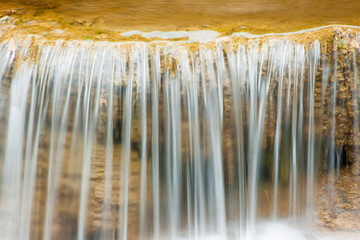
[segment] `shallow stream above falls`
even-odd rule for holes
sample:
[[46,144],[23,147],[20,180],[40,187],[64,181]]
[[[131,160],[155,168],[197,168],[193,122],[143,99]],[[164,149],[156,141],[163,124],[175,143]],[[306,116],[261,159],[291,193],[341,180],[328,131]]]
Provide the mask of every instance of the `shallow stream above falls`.
[[152,31],[213,30],[228,33],[240,31],[255,33],[282,32],[289,32],[332,24],[344,24],[360,26],[359,14],[360,10],[360,2],[356,0],[249,0],[155,0],[48,0],[0,0],[0,15],[4,14],[11,9],[16,10],[11,14],[38,20],[60,21],[69,24],[92,28],[122,31],[139,30],[148,32]]
[[[32,2],[15,1],[6,3],[16,12],[0,17],[0,235],[2,240],[69,240],[176,239],[315,240],[360,239],[360,233],[360,45],[360,29],[354,26],[327,26],[285,34],[271,34],[255,35],[234,29],[228,32],[219,32],[195,27],[190,31],[151,32],[146,26],[135,32],[98,29],[96,24],[59,22],[59,14],[67,20],[82,12],[62,12],[65,6],[79,10],[83,1]],[[97,6],[105,12],[119,2],[103,2],[104,6]],[[215,3],[204,2],[204,14]],[[356,3],[348,14],[349,20],[356,9]],[[213,16],[218,18],[224,9],[220,8]],[[56,4],[46,9],[40,4]],[[83,7],[81,11],[90,12],[94,9]],[[102,27],[113,27],[104,20]],[[177,7],[174,3],[166,5],[170,9]],[[34,15],[41,5],[44,11]],[[286,11],[280,5],[277,11]]]

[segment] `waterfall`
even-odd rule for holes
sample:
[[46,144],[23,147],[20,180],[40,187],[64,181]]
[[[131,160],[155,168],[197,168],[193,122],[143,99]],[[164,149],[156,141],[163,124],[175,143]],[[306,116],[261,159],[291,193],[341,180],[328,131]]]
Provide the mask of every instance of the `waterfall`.
[[49,239],[112,239],[257,239],[258,225],[264,221],[287,221],[294,226],[309,229],[315,224],[318,183],[322,172],[328,172],[328,199],[336,198],[334,183],[345,160],[354,163],[358,157],[360,85],[358,73],[359,49],[350,44],[358,41],[354,36],[343,46],[338,44],[342,39],[335,39],[327,52],[322,49],[327,44],[317,40],[304,44],[283,38],[260,41],[256,39],[243,43],[233,40],[218,40],[212,45],[200,44],[194,49],[187,45],[168,42],[163,44],[145,43],[113,43],[82,41],[48,41],[8,39],[0,43],[0,136],[0,234],[4,240]]

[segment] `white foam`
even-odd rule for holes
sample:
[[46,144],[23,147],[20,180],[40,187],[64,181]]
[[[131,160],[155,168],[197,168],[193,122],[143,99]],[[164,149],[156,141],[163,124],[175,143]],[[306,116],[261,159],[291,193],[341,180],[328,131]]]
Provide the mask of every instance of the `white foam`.
[[339,232],[330,233],[323,235],[319,235],[321,236],[316,237],[316,240],[359,240],[360,238],[360,233],[359,231],[355,232],[349,232],[341,231]]
[[[217,234],[212,234],[200,236],[195,240],[226,240],[230,239],[253,240],[360,240],[360,231],[354,231],[322,232],[312,232],[293,226],[286,221],[273,221],[271,222],[264,222],[255,226],[251,232],[247,232],[244,236],[240,237],[230,236],[224,236]],[[186,237],[186,232],[183,237],[176,238],[179,240],[183,240],[188,239],[193,240],[191,238]],[[317,231],[316,229],[313,231]]]
[[134,31],[130,31],[121,33],[122,36],[127,37],[135,35],[141,35],[142,33],[142,31],[138,30],[132,30]]
[[[130,31],[121,33],[122,36],[126,37],[136,35],[140,35],[145,38],[157,38],[162,39],[166,41],[179,38],[187,38],[189,39],[181,42],[200,42],[205,43],[223,39],[225,37],[220,37],[220,33],[216,31],[209,30],[187,31],[170,31],[166,32],[158,31],[147,32],[143,32],[139,30]],[[328,25],[314,28],[291,32],[281,33],[272,33],[262,34],[258,35],[245,32],[235,32],[226,37],[238,37],[255,38],[259,38],[269,36],[283,36],[301,34],[308,32],[324,29],[326,28],[347,27],[355,29],[360,29],[360,27],[356,26],[348,25],[336,25]],[[246,28],[245,26],[240,28]],[[158,42],[159,40],[153,41]]]
[[181,38],[185,37],[189,37],[189,33],[191,32],[181,31],[174,31],[164,32],[158,31],[155,31],[151,32],[143,33],[142,36],[146,38],[153,38],[170,39]]
[[255,236],[255,240],[304,240],[313,239],[313,238],[309,236],[302,231],[285,223],[279,222],[271,222],[263,225],[260,225],[256,230],[254,234]]
[[166,32],[158,31],[148,32],[144,32],[144,33],[138,30],[133,30],[135,31],[130,31],[121,33],[122,36],[126,37],[136,35],[140,35],[145,38],[157,38],[167,40],[175,39],[180,38],[187,38],[189,39],[183,42],[202,42],[207,43],[205,42],[215,41],[219,36],[221,34],[215,31],[206,30],[192,31],[172,31]]

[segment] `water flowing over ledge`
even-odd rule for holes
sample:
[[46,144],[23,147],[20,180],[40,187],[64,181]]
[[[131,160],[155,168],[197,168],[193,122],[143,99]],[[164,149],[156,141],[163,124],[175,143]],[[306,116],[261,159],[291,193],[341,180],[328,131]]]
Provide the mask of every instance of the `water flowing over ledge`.
[[[0,233],[3,239],[206,239],[212,235],[217,239],[263,239],[257,230],[261,221],[286,219],[291,225],[304,229],[311,234],[298,233],[300,239],[312,239],[317,235],[310,230],[316,227],[359,231],[359,167],[359,148],[360,144],[359,121],[360,86],[358,68],[360,59],[359,42],[356,31],[335,30],[331,42],[313,40],[304,45],[292,39],[257,39],[244,42],[236,38],[221,39],[211,44],[190,45],[175,43],[119,43],[76,41],[52,41],[29,37],[17,38],[7,35],[0,44],[0,120],[0,179]],[[349,193],[344,194],[341,186],[345,181]],[[341,178],[346,170],[350,180]]]

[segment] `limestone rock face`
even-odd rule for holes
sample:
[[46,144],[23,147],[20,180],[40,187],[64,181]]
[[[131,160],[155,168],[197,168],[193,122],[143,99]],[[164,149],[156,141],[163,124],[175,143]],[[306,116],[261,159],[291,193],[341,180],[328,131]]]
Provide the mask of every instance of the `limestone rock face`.
[[[1,39],[0,50],[7,64],[0,63],[0,164],[1,168],[0,221],[7,227],[5,232],[7,239],[146,239],[181,235],[183,231],[196,235],[194,225],[223,234],[229,222],[273,216],[300,218],[314,205],[318,206],[319,225],[340,229],[348,218],[353,222],[346,228],[355,229],[358,223],[358,173],[360,141],[359,121],[360,107],[359,44],[354,30],[338,29],[319,41],[309,33],[294,36],[290,40],[277,37],[250,40],[236,37],[208,44],[162,43],[122,43],[47,41],[31,39],[24,43],[7,33]],[[18,231],[17,224],[20,220],[25,227]],[[22,96],[15,91],[23,90],[26,94]],[[322,195],[315,199],[317,189]]]

